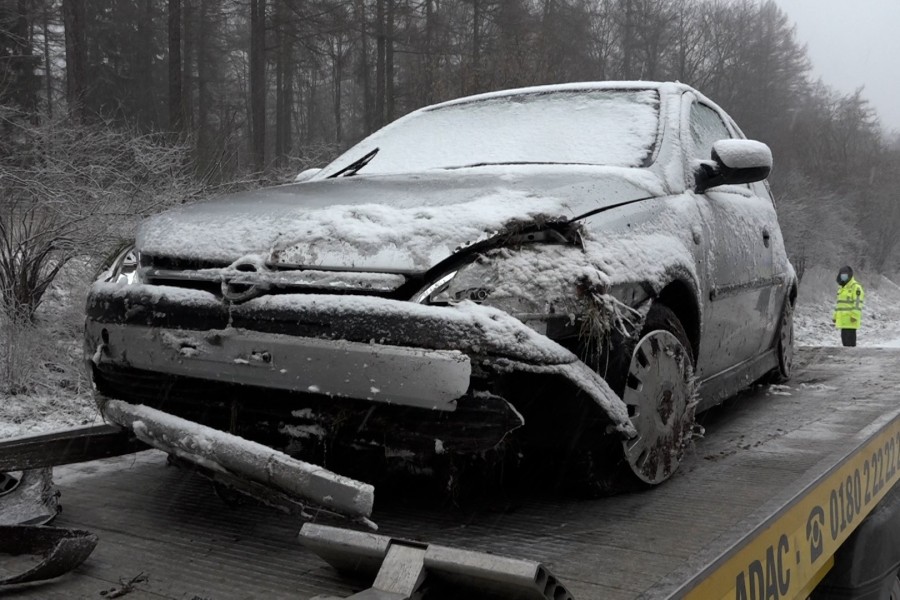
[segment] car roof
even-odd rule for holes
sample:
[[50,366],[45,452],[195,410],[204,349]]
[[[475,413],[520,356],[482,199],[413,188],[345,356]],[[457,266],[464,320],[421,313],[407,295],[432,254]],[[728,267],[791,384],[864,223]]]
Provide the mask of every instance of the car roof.
[[419,110],[426,111],[469,102],[527,94],[578,91],[609,90],[656,90],[662,95],[680,94],[689,91],[702,95],[690,86],[677,82],[629,81],[602,81],[598,82],[578,82],[518,88],[485,93],[463,97],[425,107]]

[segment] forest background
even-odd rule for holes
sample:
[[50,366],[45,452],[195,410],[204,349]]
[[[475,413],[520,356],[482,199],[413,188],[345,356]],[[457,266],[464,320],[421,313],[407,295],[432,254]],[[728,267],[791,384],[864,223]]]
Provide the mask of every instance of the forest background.
[[834,268],[846,263],[869,273],[896,274],[900,245],[900,138],[883,130],[862,89],[845,95],[812,78],[810,61],[791,21],[773,0],[0,0],[0,397],[48,392],[85,396],[79,340],[85,289],[99,266],[128,239],[140,218],[172,205],[232,190],[288,181],[305,167],[320,166],[372,131],[421,106],[469,94],[520,86],[588,80],[677,80],[694,86],[730,112],[748,136],[771,145],[776,165],[770,180],[791,260],[801,275],[810,267]]

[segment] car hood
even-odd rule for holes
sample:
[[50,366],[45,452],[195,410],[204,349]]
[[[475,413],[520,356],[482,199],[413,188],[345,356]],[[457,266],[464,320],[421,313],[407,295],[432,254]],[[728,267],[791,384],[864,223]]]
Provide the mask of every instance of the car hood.
[[540,168],[492,167],[400,176],[352,177],[294,184],[235,194],[171,210],[146,220],[138,230],[137,249],[145,255],[183,259],[222,266],[246,259],[262,260],[270,264],[311,268],[398,272],[424,272],[466,246],[530,225],[571,220],[609,206],[665,193],[658,176],[645,169],[548,165]]

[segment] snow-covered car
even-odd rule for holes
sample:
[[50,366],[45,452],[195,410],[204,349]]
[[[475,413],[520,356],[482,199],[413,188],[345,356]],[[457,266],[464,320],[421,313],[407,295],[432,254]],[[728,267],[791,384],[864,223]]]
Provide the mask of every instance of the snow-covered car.
[[87,306],[86,353],[100,406],[112,420],[135,425],[107,408],[111,399],[146,406],[255,441],[343,473],[368,479],[394,461],[421,468],[489,454],[525,462],[550,460],[585,481],[625,470],[650,485],[663,481],[676,470],[695,425],[695,411],[710,407],[760,377],[788,378],[792,359],[792,309],[797,287],[766,182],[773,158],[766,144],[749,140],[719,106],[685,84],[609,81],[528,88],[467,97],[417,110],[372,134],[321,170],[305,172],[293,183],[177,208],[149,219],[140,226],[133,251],[139,263],[134,277],[120,279],[117,264],[92,288]]

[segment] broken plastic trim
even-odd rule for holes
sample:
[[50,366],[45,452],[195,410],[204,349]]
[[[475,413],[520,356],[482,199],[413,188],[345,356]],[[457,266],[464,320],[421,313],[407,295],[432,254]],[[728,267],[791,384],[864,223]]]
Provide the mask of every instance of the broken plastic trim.
[[[20,563],[24,565],[21,571],[5,577],[0,577],[0,586],[14,585],[51,579],[62,575],[81,565],[90,555],[96,546],[98,538],[95,534],[85,531],[56,528],[19,525],[15,526],[0,525],[0,553],[17,557],[25,555]],[[40,562],[35,565],[31,557],[40,557]]]
[[271,487],[298,501],[322,506],[328,510],[374,526],[367,518],[371,515],[374,502],[374,487],[337,474],[324,468],[301,461],[263,445],[144,406],[136,406],[122,401],[103,399],[101,403],[103,415],[115,423],[132,430],[140,440],[159,449],[210,470],[244,478],[253,483]]
[[5,493],[0,494],[0,526],[25,525],[44,525],[54,519],[60,510],[58,499],[59,493],[53,485],[52,480],[52,468],[39,468],[14,472],[10,477],[18,481],[13,482],[9,480]]

